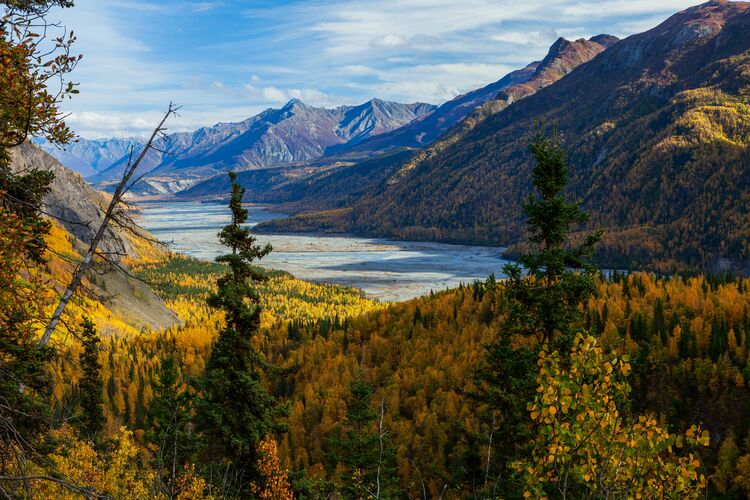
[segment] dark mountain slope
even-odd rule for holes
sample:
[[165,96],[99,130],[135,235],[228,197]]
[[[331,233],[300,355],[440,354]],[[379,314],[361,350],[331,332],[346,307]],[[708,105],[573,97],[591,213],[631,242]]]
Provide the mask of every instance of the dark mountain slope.
[[523,239],[525,228],[519,206],[529,193],[531,161],[528,145],[540,122],[555,125],[570,154],[573,193],[592,214],[591,225],[609,229],[602,256],[621,265],[727,267],[747,263],[750,215],[750,3],[714,1],[678,13],[653,30],[624,39],[557,82],[483,120],[460,140],[393,179],[387,190],[361,201],[334,225],[359,232],[403,237],[510,244]]

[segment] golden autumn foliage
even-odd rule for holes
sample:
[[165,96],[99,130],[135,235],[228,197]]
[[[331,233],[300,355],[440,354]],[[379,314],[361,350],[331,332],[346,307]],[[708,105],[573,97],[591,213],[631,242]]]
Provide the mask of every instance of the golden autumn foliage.
[[[263,328],[255,340],[258,349],[270,362],[287,370],[282,378],[268,382],[270,391],[289,404],[288,432],[280,437],[278,452],[281,469],[306,472],[310,477],[326,479],[336,475],[325,461],[328,433],[345,417],[347,386],[358,377],[376,386],[375,398],[385,398],[384,424],[396,449],[399,485],[411,494],[420,496],[423,483],[428,496],[439,496],[447,486],[450,498],[467,494],[460,466],[467,455],[476,453],[479,460],[486,460],[486,445],[467,443],[466,432],[481,436],[484,431],[475,402],[463,395],[471,388],[471,373],[483,354],[483,345],[494,338],[505,315],[499,305],[503,284],[489,286],[481,283],[396,304],[378,304],[347,288],[301,282],[283,273],[270,272],[270,279],[260,285],[264,307]],[[747,281],[722,281],[702,277],[662,279],[648,273],[636,273],[599,282],[597,295],[584,307],[585,325],[598,339],[605,352],[631,356],[633,395],[642,409],[682,431],[702,420],[713,435],[722,436],[729,427],[740,442],[749,432],[739,414],[750,409],[750,371],[746,370],[748,344],[750,293]],[[175,256],[135,267],[184,322],[164,331],[139,331],[127,326],[117,329],[118,317],[102,305],[91,316],[112,326],[104,335],[100,357],[104,387],[104,404],[110,436],[124,424],[133,429],[136,442],[148,427],[147,412],[153,394],[152,383],[165,353],[174,351],[183,381],[202,372],[212,342],[221,325],[221,318],[203,305],[216,277],[223,272],[220,265]],[[68,359],[54,367],[58,380],[67,381],[55,390],[62,401],[79,375],[76,366],[80,347],[70,338]],[[747,466],[750,449],[741,448],[739,457],[729,466],[728,485],[738,491],[745,491],[741,471]],[[721,436],[703,455],[706,477],[712,475]],[[672,406],[674,400],[685,400],[683,407]],[[65,238],[61,238],[58,248],[64,249]]]
[[253,492],[262,500],[293,500],[293,495],[286,471],[281,468],[276,441],[272,436],[268,436],[259,443],[258,448],[262,456],[258,459],[258,469],[263,481],[263,485],[253,485]]
[[19,325],[14,317],[34,318],[38,319],[44,308],[44,302],[40,292],[44,289],[42,278],[37,269],[30,265],[21,253],[16,250],[28,244],[33,237],[18,216],[0,207],[0,325],[14,324],[16,334],[25,338],[33,337],[36,325],[31,320]]
[[[155,477],[154,472],[140,466],[139,448],[133,438],[133,432],[121,427],[110,439],[104,451],[96,450],[92,443],[79,440],[71,428],[65,427],[53,432],[50,437],[57,445],[49,457],[63,483],[59,483],[43,479],[32,481],[31,498],[38,499],[79,499],[86,495],[96,494],[116,498],[148,499],[158,497],[153,489]],[[29,469],[23,472],[30,476],[35,476],[35,466],[29,464]]]
[[[552,491],[577,497],[700,498],[706,485],[706,478],[700,470],[701,464],[691,448],[709,445],[709,434],[692,425],[683,436],[672,435],[651,416],[640,416],[636,419],[627,419],[617,407],[627,400],[631,390],[626,380],[632,369],[627,356],[606,355],[593,337],[579,334],[574,341],[568,366],[557,351],[540,353],[537,395],[528,408],[537,433],[532,458],[514,465],[523,474],[527,487],[525,497],[544,498]],[[677,454],[685,447],[688,451],[681,455]]]

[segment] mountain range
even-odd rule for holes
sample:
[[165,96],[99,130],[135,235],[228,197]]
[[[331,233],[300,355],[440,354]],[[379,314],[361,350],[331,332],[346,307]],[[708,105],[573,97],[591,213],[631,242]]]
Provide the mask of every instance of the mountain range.
[[79,139],[67,145],[63,148],[53,145],[42,139],[33,139],[36,145],[51,155],[68,168],[78,173],[84,177],[89,177],[109,167],[129,153],[131,146],[135,148],[141,147],[143,141],[138,138],[110,138],[106,139]]
[[718,270],[747,268],[750,219],[750,62],[750,3],[716,0],[677,13],[652,30],[623,39],[553,83],[466,127],[461,138],[413,157],[394,170],[382,187],[373,189],[344,208],[323,213],[309,213],[265,226],[269,229],[311,230],[316,228],[403,238],[477,242],[511,245],[524,239],[525,225],[520,206],[530,193],[532,161],[528,146],[541,124],[553,125],[568,152],[571,178],[570,196],[578,198],[592,215],[588,227],[606,228],[599,258],[616,266],[648,266],[667,271],[686,267]]
[[[168,192],[180,189],[191,183],[231,169],[240,170],[260,169],[303,162],[318,158],[339,147],[356,144],[370,137],[396,129],[434,110],[434,106],[422,103],[403,104],[374,99],[357,106],[342,106],[332,109],[312,107],[294,99],[279,109],[269,109],[249,119],[235,123],[222,123],[190,133],[181,132],[170,135],[160,149],[169,152],[165,154],[155,150],[149,151],[140,169],[151,172],[141,185],[141,191]],[[128,156],[124,156],[109,167],[88,179],[97,186],[106,187],[120,178],[123,167],[127,164]]]
[[[750,259],[750,110],[750,3],[715,0],[679,12],[651,30],[620,40],[607,35],[572,41],[558,39],[542,61],[534,62],[488,86],[460,96],[436,108],[425,104],[401,105],[374,100],[360,106],[321,110],[294,100],[279,110],[269,110],[239,124],[222,124],[190,134],[174,134],[175,155],[152,159],[151,191],[176,192],[181,199],[225,197],[227,182],[222,172],[230,168],[241,170],[239,180],[248,186],[248,201],[276,204],[296,216],[259,225],[259,231],[330,231],[411,239],[490,244],[514,247],[526,238],[522,203],[530,193],[532,160],[528,145],[540,128],[552,130],[568,152],[571,180],[569,196],[579,199],[592,218],[584,229],[605,228],[598,258],[617,267],[646,266],[666,271],[688,268],[747,270]],[[103,186],[117,176],[117,163],[89,179]]]
[[[319,165],[308,174],[298,171],[239,172],[239,180],[248,188],[247,199],[260,202],[283,204],[283,208],[291,211],[341,208],[363,196],[371,195],[396,179],[412,166],[459,140],[475,125],[491,114],[499,112],[509,104],[557,81],[579,65],[589,60],[619,40],[611,35],[599,35],[588,40],[569,41],[561,37],[550,48],[546,57],[487,86],[458,97],[444,104],[430,114],[391,132],[372,137],[340,154],[318,160]],[[217,175],[176,194],[181,198],[223,196],[227,191],[229,183],[225,175]],[[437,139],[436,143],[414,154],[420,145],[428,145]],[[336,168],[324,168],[328,163],[345,164]]]

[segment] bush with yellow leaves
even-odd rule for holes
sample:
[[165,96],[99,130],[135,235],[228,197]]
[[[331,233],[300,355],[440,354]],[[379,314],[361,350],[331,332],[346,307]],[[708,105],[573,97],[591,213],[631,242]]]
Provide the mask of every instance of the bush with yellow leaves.
[[631,390],[626,378],[630,370],[627,356],[608,356],[593,337],[577,334],[568,360],[556,351],[549,353],[543,349],[539,356],[538,393],[528,408],[537,432],[531,460],[515,463],[516,470],[523,475],[526,485],[525,496],[533,498],[561,497],[656,498],[698,498],[706,486],[706,479],[693,448],[708,445],[709,437],[707,432],[694,425],[682,436],[672,435],[653,418],[646,416],[629,419],[621,414],[618,406],[626,401]]
[[57,443],[56,449],[49,457],[56,476],[62,479],[60,483],[42,479],[35,481],[32,498],[79,499],[84,491],[86,495],[116,498],[145,499],[159,497],[154,490],[155,475],[152,470],[142,467],[139,462],[139,449],[133,438],[133,433],[123,427],[111,438],[105,450],[99,452],[90,442],[79,440],[72,428],[64,427],[51,433],[52,440]]

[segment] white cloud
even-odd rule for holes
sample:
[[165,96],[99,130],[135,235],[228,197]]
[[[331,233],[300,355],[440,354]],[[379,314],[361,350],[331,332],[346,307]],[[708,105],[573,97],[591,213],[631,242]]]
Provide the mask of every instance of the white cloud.
[[458,95],[495,81],[515,68],[511,66],[475,63],[454,63],[450,64],[423,64],[390,69],[378,73],[376,77],[365,83],[350,83],[349,87],[366,91],[367,95],[378,96],[386,96],[390,99],[405,102],[416,102],[441,103],[451,99]]
[[251,84],[246,84],[244,87],[247,97],[252,100],[258,100],[272,105],[279,104],[283,104],[293,99],[297,99],[307,104],[314,106],[318,106],[329,107],[338,105],[342,103],[342,99],[327,94],[319,90],[315,89],[280,88],[275,86],[265,86],[261,87]]
[[213,10],[220,7],[224,6],[224,1],[206,1],[204,2],[189,2],[188,5],[194,12],[205,12]]
[[434,48],[440,42],[438,38],[423,34],[419,34],[408,36],[389,33],[384,35],[373,38],[370,43],[373,47],[391,49],[403,47],[411,47],[413,48],[426,47],[430,46]]
[[345,74],[356,76],[376,75],[378,74],[378,70],[370,66],[363,65],[359,64],[354,64],[352,65],[345,65],[340,67],[340,71],[341,71]]
[[555,30],[545,31],[504,31],[493,34],[488,38],[495,42],[524,45],[538,45],[543,44],[548,45],[550,42],[555,40],[559,35]]
[[422,101],[438,104],[464,92],[485,85],[545,55],[551,42],[559,35],[574,38],[606,32],[621,36],[649,29],[675,11],[688,7],[698,0],[460,0],[297,0],[293,3],[159,0],[77,0],[75,8],[65,11],[61,19],[79,35],[78,49],[85,55],[73,79],[81,82],[81,94],[64,105],[64,112],[75,112],[70,121],[83,136],[132,135],[147,132],[171,100],[184,105],[182,115],[171,124],[181,130],[222,121],[236,121],[296,97],[310,105],[330,107],[342,104],[356,104],[373,97],[405,102]]

